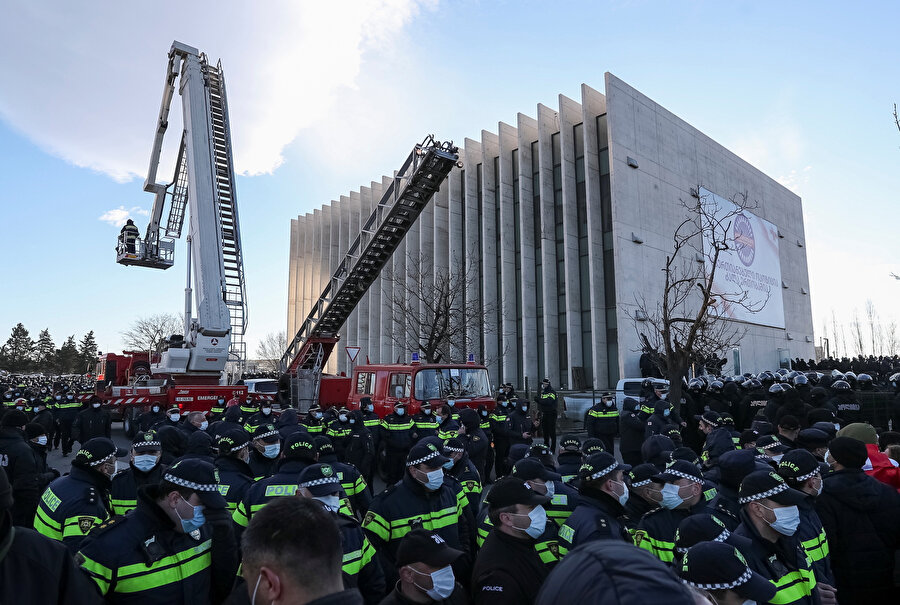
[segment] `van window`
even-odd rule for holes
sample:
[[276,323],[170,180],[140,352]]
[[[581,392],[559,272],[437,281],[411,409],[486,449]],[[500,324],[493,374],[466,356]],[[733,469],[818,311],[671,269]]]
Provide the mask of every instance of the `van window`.
[[375,374],[374,372],[360,372],[357,377],[356,388],[356,394],[368,394],[370,395],[374,394]]
[[392,374],[388,394],[389,397],[393,397],[399,399],[409,397],[411,385],[411,374]]
[[448,368],[437,369],[427,368],[416,373],[415,384],[415,396],[417,400],[444,399],[451,395],[458,397],[472,398],[481,397],[490,397],[491,393],[487,370],[482,368]]
[[626,396],[636,396],[640,395],[641,389],[641,382],[631,381],[626,381],[623,386],[623,391]]

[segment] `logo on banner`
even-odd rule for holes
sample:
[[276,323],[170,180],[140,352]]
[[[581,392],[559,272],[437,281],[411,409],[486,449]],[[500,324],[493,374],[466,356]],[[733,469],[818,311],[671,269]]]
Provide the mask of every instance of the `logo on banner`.
[[748,267],[752,265],[755,257],[755,240],[751,223],[749,219],[742,214],[738,214],[735,218],[733,231],[736,250],[738,256],[742,263]]

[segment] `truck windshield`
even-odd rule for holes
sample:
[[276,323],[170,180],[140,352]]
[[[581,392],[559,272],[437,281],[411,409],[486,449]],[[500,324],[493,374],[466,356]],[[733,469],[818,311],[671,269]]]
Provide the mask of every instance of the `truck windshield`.
[[490,397],[491,393],[487,370],[483,368],[452,368],[432,369],[428,368],[416,373],[415,382],[415,398],[420,401],[434,399],[445,399],[449,394],[459,398]]

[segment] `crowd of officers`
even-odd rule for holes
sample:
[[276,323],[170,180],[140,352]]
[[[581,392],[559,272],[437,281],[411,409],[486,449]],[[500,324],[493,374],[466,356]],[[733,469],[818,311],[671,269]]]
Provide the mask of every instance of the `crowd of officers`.
[[[648,379],[639,398],[625,398],[621,411],[612,394],[605,394],[583,417],[587,437],[555,434],[561,402],[547,379],[532,402],[517,396],[512,384],[503,385],[493,409],[463,407],[452,398],[409,414],[402,400],[382,419],[365,396],[358,410],[312,407],[304,415],[289,407],[276,415],[269,402],[218,399],[209,413],[152,408],[139,417],[130,452],[117,449],[91,403],[74,410],[71,437],[79,442],[69,473],[61,477],[45,465],[55,426],[39,419],[67,398],[64,387],[44,401],[13,396],[0,412],[0,602],[69,603],[339,603],[552,604],[579,598],[587,603],[840,604],[897,602],[895,553],[900,544],[900,434],[864,422],[856,393],[867,389],[863,376],[848,377],[781,371],[727,379],[698,378],[688,383],[677,406]],[[374,494],[375,473],[382,473],[388,488]]]

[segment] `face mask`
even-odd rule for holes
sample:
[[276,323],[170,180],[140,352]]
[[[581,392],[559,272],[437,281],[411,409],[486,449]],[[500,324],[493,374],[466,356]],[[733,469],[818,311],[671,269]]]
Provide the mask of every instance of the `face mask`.
[[322,413],[318,412],[315,412],[313,415],[314,418],[317,419],[317,420],[322,418]]
[[[61,401],[62,399],[62,397],[58,395],[54,397],[56,401]],[[8,396],[7,398],[9,398]]]
[[178,422],[180,419],[180,414],[172,413],[174,414],[170,414],[169,417],[172,422]]
[[338,417],[339,421],[342,422],[347,422],[347,416],[344,414],[340,414]]
[[481,413],[481,416],[484,417],[488,417],[488,413],[487,410],[483,410]]
[[42,435],[37,438],[36,443],[42,446],[46,446],[48,439],[46,435]]
[[40,411],[38,407],[34,407],[33,410],[34,413],[39,413],[39,411]]
[[521,406],[521,410],[523,413],[527,413],[528,409],[528,406]]
[[500,406],[505,409],[506,408],[508,407],[508,403],[505,401],[504,401],[500,403]]
[[218,401],[217,399],[217,404],[221,406],[222,405],[224,405],[225,401],[223,399],[219,399]]
[[816,497],[818,497],[822,493],[824,485],[823,479],[820,476],[818,486],[816,493]]
[[623,506],[625,505],[629,498],[629,492],[624,482],[613,481],[616,485],[621,485],[623,493],[617,495],[618,502]]
[[398,416],[403,416],[405,413],[405,409],[403,408],[397,408],[396,407],[395,412]]
[[331,512],[338,512],[340,505],[340,499],[338,496],[331,495],[327,496],[312,497],[313,499],[318,501],[322,503],[326,509],[327,509]]
[[683,503],[684,499],[679,494],[680,486],[666,482],[661,491],[662,499],[660,503],[663,507],[671,510],[675,509]]
[[269,444],[264,446],[264,450],[263,454],[266,458],[273,459],[278,456],[280,450],[280,446],[279,442],[274,444]]
[[608,407],[612,407],[614,404],[615,403],[611,400],[604,402],[605,406]]
[[430,409],[423,409],[422,412],[424,415],[428,416],[432,414],[432,410]]
[[192,505],[181,497],[184,502],[193,508],[193,517],[190,519],[183,519],[177,509],[177,506],[175,509],[176,514],[181,521],[182,527],[185,533],[192,534],[200,529],[205,523],[205,517],[203,513],[203,507],[199,505],[195,506]]
[[137,469],[143,472],[147,472],[154,468],[158,462],[156,454],[143,454],[141,455],[135,455],[133,463]]
[[349,421],[350,424],[353,425],[357,422],[356,421],[355,418],[351,418]]
[[261,410],[264,416],[265,415],[270,415],[271,413],[271,408],[269,407],[265,407]]
[[366,405],[366,411],[369,412],[373,412],[373,407],[372,405],[368,405],[367,407]]
[[437,419],[438,424],[442,424],[444,421],[446,417],[442,416],[436,416],[436,421]]
[[67,400],[71,401],[72,400],[74,399],[74,396],[67,396]]
[[199,430],[204,431],[208,428],[209,423],[207,420],[203,420],[205,421],[202,421],[199,427]]
[[[516,527],[515,529],[525,532],[531,538],[536,539],[542,535],[545,531],[547,518],[545,509],[542,506],[538,505],[527,515],[530,519],[530,523],[528,527],[523,529]],[[524,515],[514,515],[517,516],[526,516]]]
[[426,481],[419,481],[430,491],[435,491],[443,485],[444,477],[443,469],[441,468],[428,472],[418,471],[426,475]]
[[161,409],[157,406],[153,406],[152,408],[152,412],[154,413],[158,413],[160,410]]
[[447,401],[448,406],[453,407],[455,407],[455,400],[450,399],[450,400]]
[[261,573],[260,573],[251,598],[251,605],[256,605],[255,602],[255,598],[258,591],[259,586],[261,579]]
[[545,484],[546,490],[546,496],[552,498],[555,494],[555,484],[553,481],[549,481]]
[[841,428],[839,423],[834,423],[834,427],[836,431],[840,430],[840,428]]
[[[22,406],[17,406],[14,408],[18,411],[23,411],[26,409]],[[99,405],[95,405],[94,407],[99,407]]]
[[435,601],[442,601],[450,597],[454,590],[455,586],[455,578],[451,565],[438,570],[430,574],[423,573],[411,568],[414,572],[420,575],[430,575],[433,586],[431,589],[425,589],[413,582],[416,587],[425,592],[428,597]]
[[450,459],[442,465],[444,469],[448,470],[452,469],[455,463],[452,459]]
[[670,416],[671,410],[667,409],[663,411],[663,416],[666,417]]
[[776,462],[777,463],[779,463],[783,457],[783,454],[779,454],[772,456],[772,460]]
[[793,536],[800,524],[800,514],[797,506],[791,506],[773,509],[763,506],[775,514],[776,520],[769,524],[774,530],[783,535],[788,536]]

